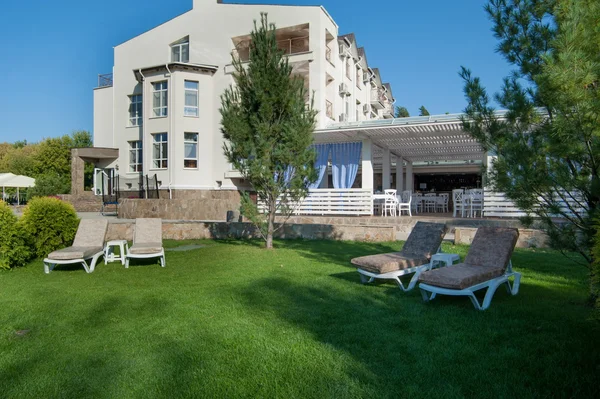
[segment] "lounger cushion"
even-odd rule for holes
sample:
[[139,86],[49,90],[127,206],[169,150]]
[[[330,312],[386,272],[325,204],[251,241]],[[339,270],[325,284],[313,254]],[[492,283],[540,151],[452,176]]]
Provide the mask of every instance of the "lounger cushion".
[[447,229],[445,224],[425,222],[420,222],[420,221],[415,224],[402,250],[402,254],[407,257],[413,257],[420,258],[425,257],[428,259],[437,252],[440,246]]
[[519,234],[517,229],[513,228],[483,227],[479,227],[464,262],[465,264],[495,268],[506,269],[513,253]]
[[53,252],[48,255],[48,259],[53,260],[66,260],[87,259],[91,258],[96,254],[103,251],[103,247],[87,247],[73,246],[58,250]]
[[[134,238],[134,244],[138,245],[137,244],[162,243],[162,221],[160,218],[138,218],[136,220]],[[162,244],[158,245],[162,248]]]
[[136,243],[129,249],[130,254],[156,254],[160,253],[163,249],[161,243]]
[[73,247],[103,247],[108,226],[108,221],[105,219],[81,219],[73,244]]
[[394,271],[403,270],[429,263],[429,260],[425,257],[406,257],[401,252],[382,254],[361,257],[352,259],[351,263],[366,271],[378,274],[388,273]]
[[503,275],[505,271],[499,267],[474,266],[463,263],[424,272],[419,277],[419,281],[423,283],[439,287],[461,290]]

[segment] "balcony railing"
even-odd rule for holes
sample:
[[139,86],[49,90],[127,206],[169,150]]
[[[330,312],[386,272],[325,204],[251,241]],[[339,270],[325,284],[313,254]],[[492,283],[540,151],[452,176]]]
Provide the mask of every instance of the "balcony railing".
[[[290,55],[304,53],[309,51],[309,36],[302,37],[280,40],[277,41],[277,47],[286,55]],[[250,49],[251,41],[247,40],[239,43],[236,48],[232,53],[234,57],[239,58],[242,62],[249,61],[250,55]]]
[[371,92],[371,104],[375,107],[379,109],[380,109],[384,108],[384,104],[387,100],[383,92],[383,90],[379,89],[372,89]]
[[111,73],[109,74],[99,74],[98,77],[98,88],[107,87],[112,87],[113,85],[113,74]]
[[332,52],[331,48],[327,47],[326,46],[325,56],[326,60],[331,63]]

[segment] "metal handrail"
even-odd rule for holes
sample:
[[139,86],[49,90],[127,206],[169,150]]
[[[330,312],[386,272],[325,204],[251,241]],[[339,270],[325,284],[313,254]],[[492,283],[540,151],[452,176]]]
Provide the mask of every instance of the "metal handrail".
[[113,75],[114,74],[111,73],[107,74],[99,74],[98,77],[98,86],[99,88],[104,87],[112,87],[113,85]]
[[[309,36],[303,36],[294,38],[279,40],[276,42],[279,49],[284,51],[284,55],[290,55],[308,52],[310,48],[309,40]],[[251,40],[244,40],[237,44],[235,49],[232,51],[232,55],[239,58],[243,61],[248,61],[249,59]]]

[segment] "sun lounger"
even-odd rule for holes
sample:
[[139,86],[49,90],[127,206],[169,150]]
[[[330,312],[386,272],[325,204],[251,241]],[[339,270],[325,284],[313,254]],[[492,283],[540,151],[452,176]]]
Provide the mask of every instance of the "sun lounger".
[[[437,294],[457,296],[468,296],[477,309],[484,310],[488,308],[496,290],[500,285],[505,284],[509,293],[513,295],[517,294],[519,289],[521,274],[513,271],[511,259],[519,234],[517,229],[507,228],[479,227],[464,262],[463,263],[425,272],[419,276],[419,286],[424,300],[429,301],[435,298]],[[476,291],[488,288],[481,305],[475,295]],[[512,285],[508,279],[512,277],[514,281]]]
[[153,258],[160,258],[160,263],[162,267],[166,267],[164,249],[162,245],[162,220],[158,218],[138,218],[136,220],[133,244],[128,250],[125,260],[125,267],[129,268],[129,260],[132,258],[142,259]]
[[[431,268],[431,256],[440,250],[442,241],[447,227],[443,224],[423,222],[417,222],[409,236],[402,250],[398,252],[366,256],[352,259],[351,263],[357,266],[363,283],[370,283],[377,279],[390,279],[395,281],[403,291],[408,291],[414,288],[420,274]],[[399,277],[415,273],[406,287]]]
[[[55,251],[51,253],[43,260],[45,273],[48,274],[56,265],[63,264],[73,264],[80,263],[84,268],[87,273],[92,273],[99,257],[103,255],[103,247],[108,225],[108,221],[104,219],[102,220],[84,219],[81,220],[72,246]],[[89,267],[86,260],[91,260]]]

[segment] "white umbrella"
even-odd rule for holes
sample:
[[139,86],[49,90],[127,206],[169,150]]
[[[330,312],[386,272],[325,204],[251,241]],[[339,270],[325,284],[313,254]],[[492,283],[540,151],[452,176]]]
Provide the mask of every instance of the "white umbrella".
[[31,187],[35,186],[35,179],[27,176],[19,175],[15,175],[11,173],[2,173],[0,176],[0,184],[2,187],[3,200],[5,196],[5,187],[13,188],[17,188],[17,204],[20,205],[19,190],[20,188],[24,188]]

